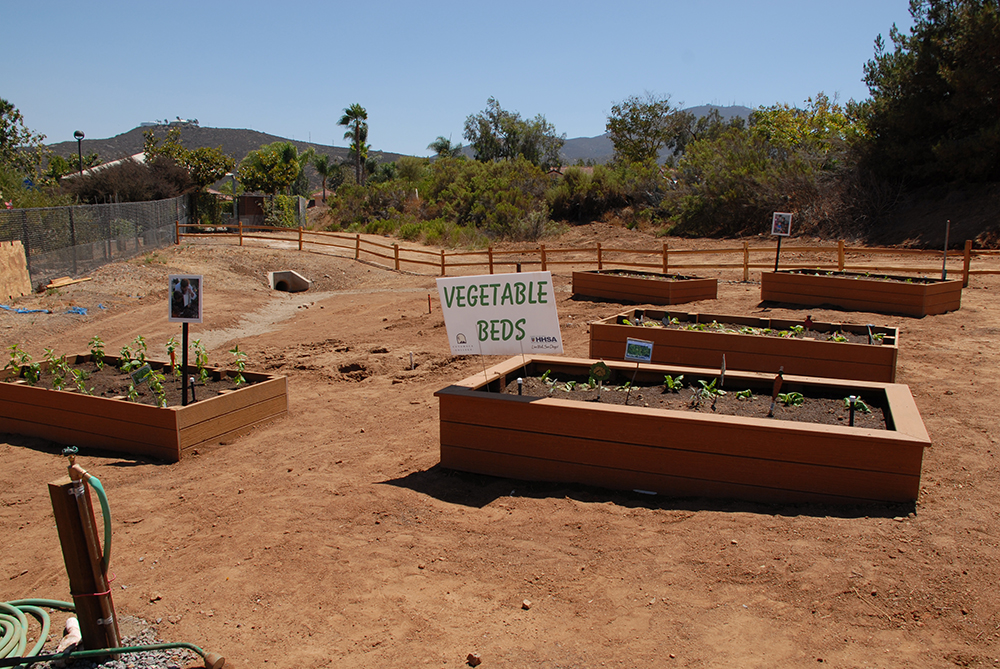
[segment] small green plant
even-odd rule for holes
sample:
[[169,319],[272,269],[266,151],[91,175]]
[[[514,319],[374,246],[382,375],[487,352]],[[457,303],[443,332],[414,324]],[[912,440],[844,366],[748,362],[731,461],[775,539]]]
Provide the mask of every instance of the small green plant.
[[129,386],[127,393],[127,400],[133,402],[137,402],[139,398],[138,391],[133,381]]
[[[855,398],[855,402],[854,406],[855,410],[866,414],[870,414],[871,410],[869,406],[859,396]],[[851,397],[845,397],[844,400],[845,408],[850,408],[851,402]]]
[[100,337],[95,335],[90,341],[89,343],[91,358],[98,370],[103,369],[105,354],[103,341]]
[[239,350],[238,344],[229,350],[234,356],[237,373],[233,380],[236,387],[243,385],[246,381],[242,374],[245,368],[246,353]]
[[133,351],[128,345],[123,345],[119,352],[119,369],[124,373],[130,373],[141,366],[142,362],[137,359]]
[[753,394],[751,389],[746,389],[741,391],[734,393],[734,396],[739,400],[746,400],[748,401],[753,399]]
[[93,394],[93,387],[88,388],[85,381],[89,378],[89,374],[85,370],[79,369],[71,369],[73,383],[82,394],[89,395]]
[[32,386],[39,380],[41,373],[40,363],[32,362],[31,356],[21,348],[19,344],[15,344],[9,347],[10,354],[9,360],[4,368],[6,378],[13,379],[19,378],[22,374],[22,368],[24,377]]
[[549,381],[549,378],[551,374],[551,369],[549,369],[544,372],[540,378],[540,380],[544,383],[548,385],[551,385]]
[[176,351],[178,344],[176,337],[172,336],[166,343],[166,350],[170,360],[171,368],[171,372],[174,377],[179,376],[179,366],[176,360]]
[[789,328],[792,334],[791,336],[802,335],[805,329],[803,325],[794,325]]
[[779,393],[777,399],[785,406],[801,406],[804,402],[804,396],[798,392],[790,392],[786,393]]
[[683,387],[683,382],[684,376],[680,375],[673,377],[665,374],[664,381],[665,390],[675,393],[679,392]]
[[577,382],[572,380],[571,381],[567,381],[564,385],[564,389],[569,392],[572,392],[575,388],[577,384]]
[[162,407],[167,407],[164,387],[165,377],[160,371],[153,370],[146,378],[149,388],[153,392],[157,399],[157,406]]
[[200,339],[196,339],[191,343],[195,353],[195,363],[198,374],[198,378],[201,383],[207,382],[209,378],[209,374],[206,368],[208,364],[208,354]]
[[135,357],[141,364],[145,364],[148,351],[144,337],[137,335],[133,342],[135,349]]
[[44,354],[49,374],[52,375],[52,387],[57,390],[62,390],[65,386],[66,382],[66,378],[70,371],[64,355],[56,357],[52,348],[45,348]]
[[830,335],[826,340],[840,343],[844,343],[848,342],[848,338],[841,333],[841,332],[837,332]]
[[710,383],[700,379],[697,381],[701,387],[698,392],[702,398],[715,398],[726,395],[726,391],[716,387],[718,379],[714,377]]

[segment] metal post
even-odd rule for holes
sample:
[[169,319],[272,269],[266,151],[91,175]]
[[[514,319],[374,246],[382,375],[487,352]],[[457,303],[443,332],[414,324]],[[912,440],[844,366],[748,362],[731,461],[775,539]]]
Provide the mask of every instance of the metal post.
[[948,249],[950,232],[950,219],[947,219],[946,227],[942,263],[942,281],[947,280],[947,265],[946,267]]

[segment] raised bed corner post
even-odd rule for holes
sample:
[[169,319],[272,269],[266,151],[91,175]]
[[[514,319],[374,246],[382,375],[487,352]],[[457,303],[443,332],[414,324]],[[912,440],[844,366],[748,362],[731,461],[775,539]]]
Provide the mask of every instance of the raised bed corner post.
[[942,275],[941,280],[943,281],[947,280],[947,260],[950,230],[951,223],[949,218],[946,222],[946,227],[942,260]]
[[968,288],[970,271],[971,260],[972,240],[965,240],[964,253],[963,285],[963,288]]

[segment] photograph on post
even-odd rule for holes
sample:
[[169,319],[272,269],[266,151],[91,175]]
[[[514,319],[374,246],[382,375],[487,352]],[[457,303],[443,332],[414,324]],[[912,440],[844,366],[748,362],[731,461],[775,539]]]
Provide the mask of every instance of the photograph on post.
[[771,234],[777,236],[789,236],[791,227],[792,217],[792,213],[773,213]]
[[201,275],[169,275],[169,282],[169,321],[174,322],[202,323],[202,290],[203,284]]

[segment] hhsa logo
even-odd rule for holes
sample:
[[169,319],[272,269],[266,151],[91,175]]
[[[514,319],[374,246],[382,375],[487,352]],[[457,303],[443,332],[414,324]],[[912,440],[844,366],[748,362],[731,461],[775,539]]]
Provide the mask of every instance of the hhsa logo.
[[558,350],[560,346],[558,337],[545,335],[538,335],[530,337],[531,346],[532,350]]

